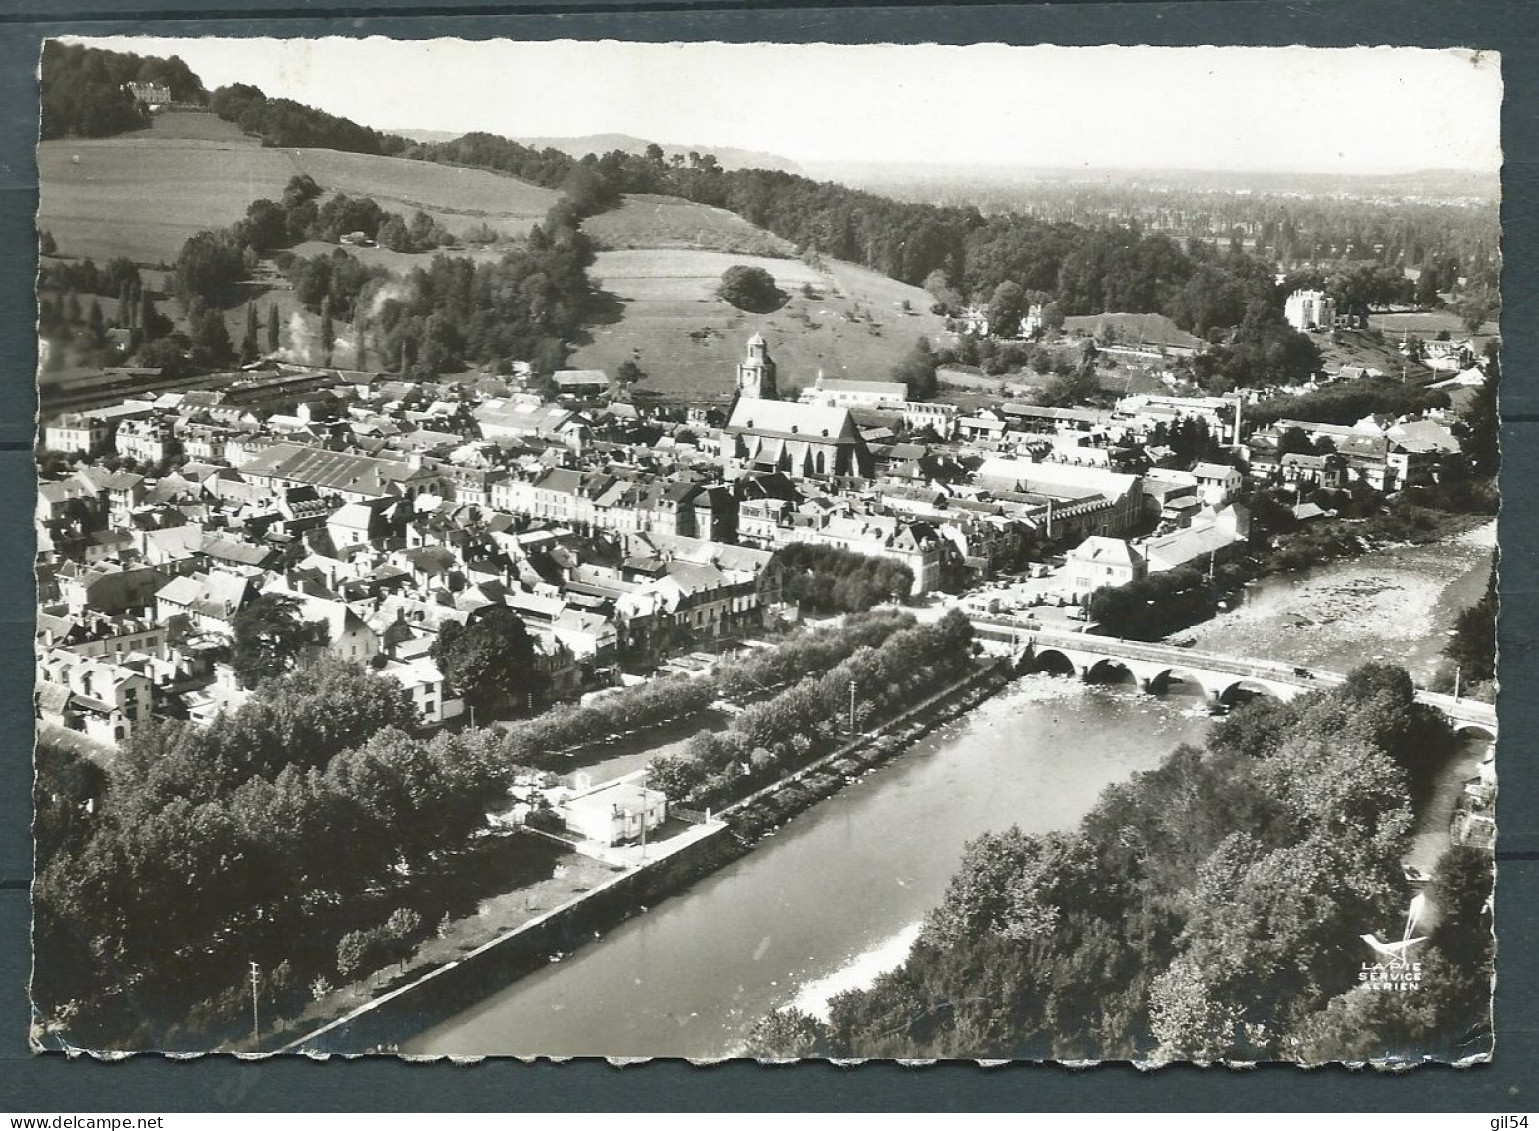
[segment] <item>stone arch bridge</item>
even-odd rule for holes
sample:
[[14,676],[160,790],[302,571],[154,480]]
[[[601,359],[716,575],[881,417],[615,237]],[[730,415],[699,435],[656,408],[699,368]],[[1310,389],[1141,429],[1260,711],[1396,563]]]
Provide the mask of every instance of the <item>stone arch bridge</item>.
[[[1266,694],[1285,701],[1305,692],[1328,689],[1346,681],[1342,673],[1264,660],[1232,657],[1164,644],[1130,641],[1088,633],[1045,628],[1032,622],[998,618],[972,618],[978,638],[1008,651],[1016,667],[1061,672],[1091,682],[1127,673],[1144,692],[1159,694],[1175,682],[1197,686],[1212,706],[1230,705],[1245,693]],[[1490,704],[1417,689],[1416,700],[1438,709],[1459,733],[1497,737],[1498,726],[1495,708]]]

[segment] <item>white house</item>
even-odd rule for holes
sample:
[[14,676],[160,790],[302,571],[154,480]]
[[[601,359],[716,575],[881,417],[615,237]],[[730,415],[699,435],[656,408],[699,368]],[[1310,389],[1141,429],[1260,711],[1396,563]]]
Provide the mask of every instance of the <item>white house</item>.
[[1295,330],[1328,329],[1334,326],[1336,317],[1336,301],[1321,291],[1299,289],[1289,295],[1285,302],[1284,314],[1287,321]]
[[875,409],[901,409],[908,400],[906,386],[901,382],[826,379],[820,370],[813,387],[803,390],[800,398],[802,403],[835,407]]
[[629,841],[639,841],[643,835],[661,826],[667,818],[667,797],[660,791],[646,788],[638,778],[612,781],[573,795],[560,802],[558,809],[569,831],[583,839],[610,846]]
[[1066,572],[1072,593],[1076,599],[1086,597],[1099,588],[1124,585],[1145,575],[1145,561],[1143,555],[1122,539],[1100,536],[1090,536],[1066,555]]
[[153,687],[151,681],[135,667],[80,655],[57,647],[39,656],[35,702],[38,717],[55,725],[83,732],[104,745],[117,746],[131,736],[135,726],[149,721],[153,708]]
[[1238,494],[1243,482],[1243,477],[1240,471],[1232,465],[1200,462],[1191,470],[1197,481],[1199,492],[1207,504],[1215,508],[1223,507]]

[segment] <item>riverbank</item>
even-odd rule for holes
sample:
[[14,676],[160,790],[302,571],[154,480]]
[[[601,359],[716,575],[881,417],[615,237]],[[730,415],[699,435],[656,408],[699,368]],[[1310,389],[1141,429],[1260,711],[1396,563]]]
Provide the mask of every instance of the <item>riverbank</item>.
[[[560,765],[569,751],[613,749],[612,758],[561,767],[591,782],[643,771],[633,763],[657,758],[659,738],[681,742],[676,732],[692,717],[707,731],[718,729],[724,715],[735,718],[780,687],[818,679],[818,674],[844,670],[857,652],[884,648],[896,635],[907,642],[912,661],[923,652],[926,636],[905,613],[882,610],[848,617],[789,635],[779,647],[757,650],[698,679],[672,678],[639,684],[582,706],[563,706],[505,727],[473,731],[471,759],[487,759],[489,793],[476,803],[486,818],[422,858],[370,894],[390,900],[391,930],[365,920],[350,936],[309,936],[260,962],[273,975],[257,985],[271,1030],[292,1029],[291,1017],[323,1018],[399,983],[426,964],[419,952],[435,945],[429,936],[465,932],[459,921],[478,910],[468,931],[478,941],[486,938],[485,913],[500,895],[543,882],[558,893],[573,894],[562,882],[573,870],[555,857],[582,848],[557,838],[555,849],[535,836],[508,836],[512,823],[497,800],[502,790]],[[204,1047],[219,1041],[237,1051],[247,1051],[246,1027],[237,1019],[238,998],[228,993],[209,1009],[234,1022],[214,1029]],[[966,661],[959,634],[948,635],[952,661]],[[512,927],[524,917],[515,908],[499,918],[498,926]],[[590,851],[607,864],[628,865],[628,860]],[[331,982],[340,972],[344,985],[339,989]],[[304,962],[290,961],[304,947]]]
[[1094,591],[1088,602],[1090,617],[1105,634],[1146,641],[1175,638],[1241,604],[1254,586],[1337,563],[1357,561],[1387,552],[1424,547],[1434,554],[1463,546],[1473,533],[1491,527],[1490,541],[1494,544],[1495,518],[1489,514],[1443,511],[1398,499],[1385,512],[1363,519],[1320,519],[1271,538],[1272,544],[1219,563],[1193,563]]
[[759,839],[802,811],[838,792],[845,786],[910,747],[937,728],[960,717],[1004,686],[1013,676],[1008,662],[994,661],[985,664],[937,694],[770,785],[751,794],[724,810],[721,815],[733,829],[734,836],[746,843]]
[[1173,694],[1157,700],[1126,686],[1084,684],[1048,675],[1015,675],[975,707],[934,727],[875,772],[854,772],[833,795],[763,833],[751,850],[606,934],[602,945],[584,948],[503,988],[487,988],[477,1001],[401,1043],[410,1055],[660,1057],[714,1059],[741,1054],[750,1030],[765,1014],[808,994],[827,996],[895,963],[907,939],[942,898],[967,844],[984,832],[1016,826],[1035,834],[1073,827],[1113,785],[1156,767],[1182,742],[1202,742],[1211,720],[1198,697]]
[[[248,1040],[230,1044],[233,1052],[297,1051],[295,1043],[421,981],[436,971],[459,963],[493,939],[505,937],[576,901],[614,879],[619,869],[569,850],[558,853],[549,877],[480,899],[472,914],[447,920],[430,936],[421,942],[407,961],[372,973],[368,976],[329,990],[294,1018],[286,1018],[264,1032],[259,1046]],[[526,833],[505,833],[498,840],[531,839]]]
[[432,1017],[464,1008],[467,998],[484,995],[487,981],[512,982],[588,944],[621,923],[743,855],[790,816],[839,791],[941,725],[965,713],[1010,680],[1007,667],[987,662],[916,706],[733,805],[697,837],[678,838],[676,850],[658,845],[656,856],[640,866],[620,872],[594,861],[583,861],[595,883],[544,912],[537,911],[546,899],[521,902],[522,890],[489,900],[478,931],[476,921],[456,922],[440,939],[430,940],[385,984],[374,985],[378,995],[358,1005],[357,991],[370,989],[370,982],[334,997],[331,1010],[306,1011],[314,1027],[295,1039],[292,1028],[265,1040],[260,1050],[327,1054],[387,1050],[400,1042],[402,1034],[431,1025]]
[[[431,1056],[574,1056],[718,1058],[742,1054],[753,1026],[769,1012],[790,1005],[821,1014],[833,995],[868,984],[903,960],[926,916],[941,902],[966,844],[985,832],[1017,826],[1029,834],[1072,828],[1111,787],[1157,767],[1179,743],[1202,744],[1210,723],[1203,700],[1177,685],[1158,698],[1126,685],[1085,683],[1030,673],[1011,680],[1004,691],[910,744],[879,773],[826,766],[835,794],[762,829],[752,847],[692,884],[688,891],[606,933],[603,946],[588,947],[481,997],[401,1044],[407,1054]],[[1339,569],[1386,570],[1408,553],[1447,565],[1449,550],[1436,545],[1377,547],[1358,557],[1263,581],[1249,595]],[[1342,621],[1342,644],[1356,653],[1318,667],[1344,671],[1374,654],[1397,651],[1382,612],[1376,624]],[[1453,544],[1477,576],[1491,539],[1478,528],[1459,533]],[[1411,855],[1430,853],[1443,816],[1429,807],[1417,822],[1428,834]],[[1455,783],[1464,766],[1454,763],[1446,776]]]
[[1343,671],[1374,659],[1404,665],[1423,686],[1436,674],[1447,633],[1461,610],[1476,603],[1483,593],[1496,548],[1496,522],[1488,519],[1441,541],[1419,545],[1379,546],[1353,558],[1324,562],[1305,570],[1273,575],[1241,588],[1230,608],[1173,636],[1203,651],[1239,655]]

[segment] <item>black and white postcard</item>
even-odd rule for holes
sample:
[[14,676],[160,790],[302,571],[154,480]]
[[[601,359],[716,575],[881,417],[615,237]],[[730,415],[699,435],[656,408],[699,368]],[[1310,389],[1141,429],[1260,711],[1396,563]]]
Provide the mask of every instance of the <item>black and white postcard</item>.
[[33,1048],[39,1051],[514,1057],[1415,1064],[1491,1057],[1494,940],[1501,60],[1474,50],[212,39],[50,39],[40,58]]

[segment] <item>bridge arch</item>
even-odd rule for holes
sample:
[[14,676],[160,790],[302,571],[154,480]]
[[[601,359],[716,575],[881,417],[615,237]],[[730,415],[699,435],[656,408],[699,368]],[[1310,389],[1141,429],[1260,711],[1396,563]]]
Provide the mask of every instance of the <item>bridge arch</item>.
[[1140,681],[1133,665],[1119,658],[1113,657],[1103,657],[1092,661],[1085,667],[1084,680],[1088,683],[1123,683],[1130,682],[1137,686]]
[[1164,667],[1151,676],[1148,682],[1148,690],[1155,694],[1167,694],[1172,683],[1180,683],[1197,689],[1204,698],[1212,698],[1216,696],[1209,680],[1197,673],[1178,667]]
[[1039,648],[1028,650],[1024,653],[1018,666],[1021,671],[1078,677],[1079,669],[1071,658],[1061,650],[1053,648]]
[[1261,680],[1242,678],[1231,682],[1220,690],[1215,698],[1220,704],[1231,706],[1244,701],[1249,698],[1264,697],[1281,701],[1286,698],[1273,686]]
[[[1185,652],[1174,646],[1109,638],[1087,633],[1047,629],[1033,623],[983,618],[974,620],[980,635],[1008,646],[1018,671],[1062,674],[1093,681],[1126,671],[1140,688],[1152,694],[1167,693],[1176,681],[1198,689],[1209,707],[1232,704],[1240,696],[1260,694],[1283,701],[1338,685],[1345,678],[1338,673],[1291,668],[1279,662]],[[1441,711],[1459,737],[1497,741],[1497,725],[1494,709],[1471,700],[1459,700],[1423,689],[1417,692],[1417,700]]]

